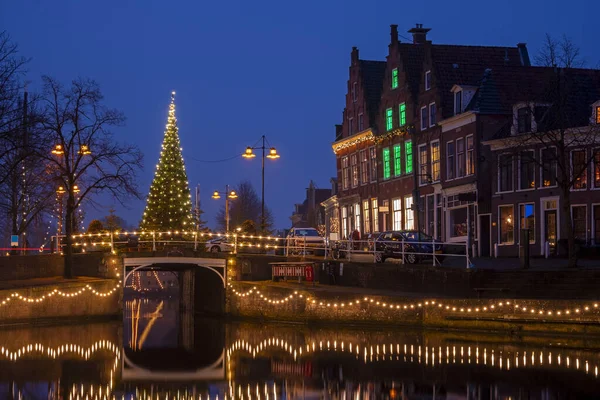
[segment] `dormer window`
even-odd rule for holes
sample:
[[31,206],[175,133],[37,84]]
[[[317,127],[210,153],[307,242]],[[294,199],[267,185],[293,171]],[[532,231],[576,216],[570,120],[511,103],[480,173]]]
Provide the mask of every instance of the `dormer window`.
[[460,90],[455,92],[454,105],[454,114],[457,115],[462,113],[462,90]]
[[431,89],[431,71],[426,71],[425,74],[425,90],[427,91]]
[[595,107],[595,120],[596,124],[600,125],[600,105],[599,105]]
[[522,107],[517,110],[518,133],[526,133],[531,132],[531,112],[529,107]]

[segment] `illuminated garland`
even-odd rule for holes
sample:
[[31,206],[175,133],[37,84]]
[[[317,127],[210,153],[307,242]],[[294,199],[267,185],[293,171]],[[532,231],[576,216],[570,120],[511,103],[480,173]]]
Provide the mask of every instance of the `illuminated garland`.
[[412,310],[417,311],[424,308],[440,309],[452,313],[468,313],[466,314],[488,313],[513,308],[515,312],[521,312],[541,316],[558,316],[574,314],[578,315],[598,311],[600,306],[597,302],[582,305],[578,307],[565,309],[537,309],[534,307],[529,307],[508,301],[493,301],[485,306],[474,306],[468,307],[462,306],[458,306],[445,302],[441,302],[434,300],[429,300],[418,302],[403,303],[385,302],[379,301],[369,297],[360,298],[349,302],[343,302],[321,301],[313,297],[304,296],[297,291],[287,296],[279,298],[271,298],[264,295],[255,287],[245,292],[237,291],[230,282],[228,285],[234,294],[238,297],[248,297],[252,295],[258,296],[262,300],[271,304],[284,304],[296,297],[301,299],[312,305],[323,307],[336,308],[344,308],[365,305],[392,310]]
[[70,297],[76,297],[83,294],[84,292],[88,291],[96,296],[101,297],[107,297],[111,295],[117,291],[121,284],[117,283],[115,287],[104,293],[97,291],[88,284],[84,287],[74,292],[67,293],[63,292],[58,289],[55,289],[49,293],[36,298],[24,296],[16,292],[13,293],[8,297],[4,300],[0,302],[0,305],[7,305],[11,300],[16,299],[20,300],[24,302],[33,303],[38,303],[43,301],[49,298],[55,296]]
[[401,128],[397,128],[389,132],[375,136],[374,140],[376,144],[380,144],[386,140],[392,139],[395,137],[399,137],[406,136],[410,134],[410,131],[414,129],[414,125],[408,125]]

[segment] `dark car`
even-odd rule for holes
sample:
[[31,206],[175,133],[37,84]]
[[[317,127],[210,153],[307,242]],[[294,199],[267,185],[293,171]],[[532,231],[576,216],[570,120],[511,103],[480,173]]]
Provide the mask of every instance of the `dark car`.
[[[431,259],[435,251],[436,257],[436,262],[441,263],[443,259],[442,255],[443,249],[441,242],[435,240],[430,236],[422,232],[411,230],[406,230],[402,231],[390,231],[382,232],[375,241],[375,258],[376,262],[381,263],[390,258],[402,259],[404,253],[404,263],[413,264],[425,259]],[[404,249],[401,248],[404,243]]]

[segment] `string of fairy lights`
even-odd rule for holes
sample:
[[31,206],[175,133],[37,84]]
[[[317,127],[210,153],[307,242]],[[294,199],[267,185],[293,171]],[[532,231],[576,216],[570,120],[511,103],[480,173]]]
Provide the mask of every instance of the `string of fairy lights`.
[[95,289],[88,284],[78,290],[71,292],[64,292],[56,288],[48,293],[38,297],[31,297],[23,295],[17,292],[14,292],[9,296],[0,302],[0,306],[8,305],[12,301],[17,300],[28,303],[39,303],[49,299],[49,298],[58,296],[68,298],[76,297],[82,295],[86,292],[88,292],[98,297],[108,297],[115,293],[121,285],[117,282],[113,288],[105,292],[101,292]]
[[307,296],[296,291],[286,296],[276,298],[267,296],[255,287],[244,292],[236,290],[231,283],[227,284],[235,296],[242,298],[254,296],[270,305],[286,304],[295,299],[303,301],[312,306],[339,309],[345,309],[353,307],[373,307],[393,311],[419,311],[423,309],[437,309],[445,313],[460,314],[484,314],[504,312],[540,317],[561,317],[573,315],[599,315],[600,306],[599,302],[591,302],[568,308],[543,308],[527,305],[527,300],[512,301],[508,300],[500,301],[491,300],[487,304],[466,306],[454,303],[450,300],[439,301],[435,300],[413,301],[404,303],[396,302],[387,302],[371,297],[363,297],[348,301],[337,301],[318,299],[314,296]]

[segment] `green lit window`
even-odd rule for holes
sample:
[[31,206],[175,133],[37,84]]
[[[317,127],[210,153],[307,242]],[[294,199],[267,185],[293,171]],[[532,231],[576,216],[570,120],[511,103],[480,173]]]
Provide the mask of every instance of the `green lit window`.
[[400,144],[396,144],[393,148],[394,152],[394,172],[395,176],[399,176],[402,172],[401,171],[401,146]]
[[386,127],[387,131],[388,131],[392,130],[393,126],[393,112],[392,108],[388,108],[386,111]]
[[389,179],[391,174],[390,167],[390,152],[389,148],[384,148],[383,151],[383,178],[385,179]]
[[400,126],[404,126],[406,123],[406,105],[405,103],[401,103],[399,107],[399,120]]
[[405,170],[407,174],[412,173],[413,169],[413,159],[412,146],[412,142],[410,141],[406,141],[405,144],[405,157],[406,163]]
[[391,84],[392,89],[396,89],[397,88],[399,84],[398,77],[398,69],[396,68],[395,67],[392,71],[392,86]]

